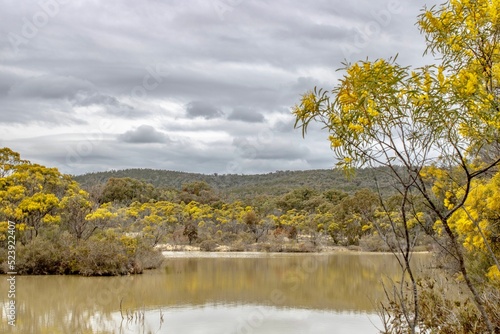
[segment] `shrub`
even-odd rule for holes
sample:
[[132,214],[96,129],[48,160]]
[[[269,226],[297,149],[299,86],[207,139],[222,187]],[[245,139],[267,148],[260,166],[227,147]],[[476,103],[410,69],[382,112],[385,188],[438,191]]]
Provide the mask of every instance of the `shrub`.
[[66,250],[62,249],[59,244],[50,241],[40,236],[38,236],[32,240],[28,245],[17,244],[16,269],[19,274],[32,274],[36,275],[49,274],[66,274],[68,269],[66,266],[67,260],[64,256],[67,254]]
[[72,272],[87,276],[100,276],[123,275],[130,273],[138,273],[142,272],[142,268],[136,266],[130,262],[124,246],[115,240],[98,240],[92,239],[78,245],[72,252],[73,261]]
[[223,234],[221,239],[222,243],[228,245],[240,239],[237,233],[228,232]]
[[[17,243],[16,269],[19,274],[33,274],[37,275],[50,274],[77,274],[87,276],[121,275],[142,273],[143,269],[149,269],[159,267],[163,259],[161,252],[157,251],[134,238],[112,235],[97,237],[87,240],[78,240],[67,232],[61,232],[56,239],[53,234],[39,235],[26,245]],[[7,257],[0,251],[0,271],[6,272]]]
[[151,269],[158,268],[163,263],[164,257],[161,252],[155,249],[142,244],[139,244],[138,248],[135,254],[135,261],[141,264],[143,269]]
[[390,250],[387,244],[382,239],[379,235],[366,235],[368,236],[363,236],[359,241],[359,247],[363,250],[372,252],[377,251],[381,252],[388,251]]
[[7,262],[8,252],[6,248],[0,248],[0,274],[4,274],[8,272],[9,271],[7,265],[8,264]]
[[205,240],[201,242],[199,246],[201,251],[206,251],[211,252],[209,251],[214,251],[217,246],[217,243],[213,240]]

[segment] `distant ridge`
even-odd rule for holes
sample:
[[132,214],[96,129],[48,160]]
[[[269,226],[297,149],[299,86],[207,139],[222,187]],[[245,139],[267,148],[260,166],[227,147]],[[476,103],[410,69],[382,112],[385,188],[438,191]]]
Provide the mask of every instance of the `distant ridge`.
[[110,178],[121,178],[128,177],[144,181],[158,187],[175,189],[179,190],[185,184],[196,181],[204,181],[214,189],[224,193],[230,193],[239,197],[244,197],[260,195],[280,195],[297,188],[306,187],[321,191],[332,189],[336,189],[351,193],[363,188],[376,189],[376,179],[382,193],[393,193],[390,180],[386,168],[366,168],[357,170],[354,176],[349,178],[340,170],[329,170],[325,169],[296,171],[280,171],[264,174],[249,175],[227,174],[203,174],[164,170],[146,169],[129,169],[90,173],[73,177],[84,187],[105,183]]

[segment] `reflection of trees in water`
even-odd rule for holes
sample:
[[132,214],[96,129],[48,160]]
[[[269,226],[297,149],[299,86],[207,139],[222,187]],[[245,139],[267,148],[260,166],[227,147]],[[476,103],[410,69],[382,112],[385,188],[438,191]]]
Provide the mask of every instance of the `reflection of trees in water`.
[[[118,296],[126,290],[131,277],[115,277],[111,280],[107,277],[44,276],[18,276],[16,290],[16,313],[17,318],[15,332],[20,333],[39,333],[41,328],[48,333],[93,333],[99,326],[98,322],[110,321],[112,312],[120,306]],[[6,323],[2,322],[0,326],[0,333],[8,330]],[[0,287],[3,290],[3,281]]]
[[[339,310],[374,311],[374,300],[384,297],[381,284],[382,277],[397,278],[399,268],[391,255],[377,255],[339,254],[331,256],[324,255],[256,258],[213,258],[196,259],[199,269],[193,273],[189,268],[190,262],[185,259],[171,259],[166,262],[170,274],[163,283],[170,300],[186,303],[242,303],[265,304],[271,299],[272,294],[278,292],[284,296],[284,304],[289,307],[300,307]],[[168,289],[168,286],[177,286],[175,290]]]
[[[164,268],[135,276],[113,277],[35,276],[17,278],[17,329],[19,333],[37,333],[41,327],[52,333],[92,333],[92,329],[110,322],[120,310],[120,301],[123,297],[123,310],[156,309],[163,307],[186,305],[202,305],[207,303],[268,305],[282,307],[364,312],[374,312],[376,300],[384,298],[381,283],[382,277],[397,278],[399,267],[391,255],[334,254],[330,255],[299,255],[253,258],[173,258],[167,260]],[[6,281],[1,280],[0,291],[7,291]],[[6,332],[6,321],[2,321],[0,332]]]

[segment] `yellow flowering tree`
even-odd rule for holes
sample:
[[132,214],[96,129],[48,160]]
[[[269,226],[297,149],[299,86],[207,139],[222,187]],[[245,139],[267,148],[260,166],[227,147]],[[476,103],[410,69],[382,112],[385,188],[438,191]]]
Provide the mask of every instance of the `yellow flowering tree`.
[[500,262],[499,264],[500,253],[500,173],[496,173],[494,177],[490,180],[476,180],[472,183],[470,194],[463,206],[450,217],[450,225],[460,236],[460,241],[463,243],[464,247],[471,255],[485,260],[478,261],[477,264],[482,265],[487,277],[494,283],[500,284]]
[[86,220],[87,215],[91,213],[94,205],[90,199],[90,195],[85,191],[79,188],[78,184],[76,182],[72,182],[70,187],[60,202],[61,220],[62,226],[78,239],[83,239],[85,240],[89,238],[95,230],[95,226],[87,218]]
[[133,203],[127,210],[127,215],[134,217],[144,237],[154,246],[163,241],[167,234],[173,232],[174,229],[179,222],[178,218],[181,213],[182,207],[178,204],[166,201],[142,203],[137,202]]
[[26,230],[30,231],[29,236],[33,233],[35,237],[44,225],[51,224],[59,224],[61,219],[59,210],[60,202],[66,191],[71,183],[69,176],[63,175],[55,168],[48,168],[44,166],[30,163],[29,161],[21,160],[19,154],[7,148],[2,148],[0,151],[0,173],[2,176],[0,179],[0,219],[14,221],[16,225],[26,227]]
[[93,232],[98,229],[103,230],[110,225],[112,221],[118,217],[116,210],[111,203],[104,203],[91,212],[86,215],[85,220],[90,228],[91,232]]
[[[490,332],[495,332],[494,317],[488,310],[481,295],[481,287],[470,275],[467,264],[467,250],[463,246],[461,236],[453,217],[466,206],[474,181],[500,164],[500,83],[500,0],[452,0],[429,9],[425,8],[418,18],[418,24],[427,42],[427,51],[437,58],[435,64],[419,68],[398,65],[395,58],[387,60],[365,61],[343,65],[344,74],[339,83],[330,91],[316,88],[304,94],[299,104],[293,108],[297,127],[301,127],[304,135],[312,119],[325,125],[338,166],[348,171],[364,166],[387,166],[390,170],[400,195],[398,224],[403,226],[406,245],[402,250],[404,269],[412,283],[412,310],[407,312],[408,331],[414,333],[419,324],[418,287],[410,264],[412,241],[409,230],[416,223],[429,233],[429,221],[418,216],[423,203],[441,225],[446,242],[441,244],[454,262],[472,295],[484,327]],[[445,186],[434,187],[425,175],[430,164],[442,172],[440,183],[446,178]],[[385,210],[388,217],[395,213]]]

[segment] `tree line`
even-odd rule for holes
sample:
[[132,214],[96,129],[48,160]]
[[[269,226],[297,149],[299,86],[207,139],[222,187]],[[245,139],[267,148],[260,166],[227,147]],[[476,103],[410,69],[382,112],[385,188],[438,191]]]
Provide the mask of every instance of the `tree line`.
[[4,243],[6,239],[8,220],[16,222],[18,229],[18,241],[23,245],[61,233],[80,242],[91,240],[105,240],[111,232],[118,235],[124,243],[135,241],[146,247],[154,247],[165,243],[197,245],[208,251],[220,246],[227,246],[232,250],[313,251],[328,245],[357,246],[361,243],[368,250],[386,250],[386,245],[372,238],[376,233],[369,220],[375,215],[378,199],[373,191],[363,188],[351,193],[336,189],[321,190],[300,186],[281,195],[260,194],[252,197],[241,198],[225,190],[215,189],[204,181],[193,181],[182,185],[179,189],[160,187],[130,177],[108,178],[102,183],[88,183],[84,190],[71,176],[60,174],[57,169],[44,167],[21,159],[20,154],[5,147],[2,151],[2,180],[0,196],[2,201],[0,231]]

